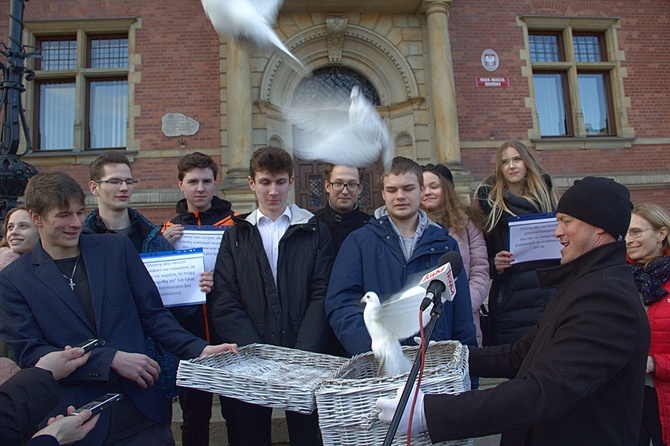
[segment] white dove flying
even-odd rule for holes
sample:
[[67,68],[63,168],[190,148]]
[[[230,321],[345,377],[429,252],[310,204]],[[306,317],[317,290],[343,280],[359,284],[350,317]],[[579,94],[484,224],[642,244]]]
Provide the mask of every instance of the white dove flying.
[[375,108],[363,95],[358,87],[354,86],[351,92],[350,101],[303,109],[282,109],[284,116],[301,131],[293,150],[294,155],[304,160],[325,162],[360,167],[373,165],[381,156],[385,168],[390,167],[394,153],[388,128]]
[[[408,372],[411,368],[410,361],[404,356],[400,342],[419,332],[418,311],[425,294],[426,290],[418,285],[403,292],[397,294],[380,304],[378,295],[373,292],[367,292],[361,300],[365,305],[363,315],[365,324],[372,341],[371,347],[373,353],[379,364],[378,375],[392,376]],[[428,322],[430,313],[430,307],[424,311],[423,318],[424,327]]]
[[282,4],[282,0],[201,0],[204,11],[218,34],[227,36],[238,41],[248,41],[259,48],[266,49],[274,46],[290,58],[291,66],[303,77],[309,76],[310,72],[302,64],[284,45],[272,28]]

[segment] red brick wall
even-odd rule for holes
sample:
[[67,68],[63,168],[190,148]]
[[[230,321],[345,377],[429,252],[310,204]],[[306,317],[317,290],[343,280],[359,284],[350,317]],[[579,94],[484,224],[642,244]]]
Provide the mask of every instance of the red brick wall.
[[[83,0],[32,0],[26,3],[24,20],[63,20],[83,18],[106,18],[135,17],[141,19],[141,27],[136,34],[136,52],[141,55],[141,62],[135,65],[135,71],[141,73],[141,81],[135,89],[135,103],[140,109],[140,114],[135,120],[135,138],[141,140],[141,151],[170,150],[179,149],[178,139],[186,139],[186,146],[183,153],[220,147],[219,40],[207,19],[198,0],[166,0],[159,2],[118,1],[106,2]],[[177,156],[173,159],[138,159],[133,167],[148,184],[158,188],[173,187],[175,182]],[[165,137],[161,131],[161,116],[170,112],[182,113],[200,122],[200,131],[194,136],[171,138]],[[6,42],[10,0],[0,0],[0,41]]]
[[[574,1],[533,1],[512,0],[503,2],[454,0],[450,8],[449,26],[458,100],[459,128],[461,140],[477,140],[488,139],[491,130],[498,130],[497,139],[527,138],[527,130],[531,125],[530,110],[525,107],[524,98],[528,96],[528,79],[522,76],[521,70],[525,65],[518,52],[524,48],[521,28],[515,23],[518,15],[604,16],[621,18],[621,27],[617,31],[619,49],[625,53],[623,65],[628,71],[624,86],[626,96],[631,98],[632,105],[628,110],[629,125],[635,128],[636,136],[649,137],[667,135],[667,119],[670,114],[670,105],[666,99],[670,86],[670,58],[662,57],[670,40],[670,29],[667,25],[670,6],[667,2],[649,0],[640,2],[614,1],[592,2]],[[481,66],[480,55],[487,47],[495,50],[500,58],[500,66],[494,76],[510,77],[510,88],[476,88],[475,77],[489,75]]]
[[144,216],[157,225],[161,225],[166,222],[172,219],[176,215],[174,211],[174,206],[168,209],[141,209],[139,210]]
[[[528,129],[532,126],[530,109],[526,108],[524,100],[528,95],[528,79],[522,76],[522,68],[525,64],[518,53],[524,48],[522,31],[515,21],[518,15],[545,15],[621,17],[621,28],[616,30],[619,48],[625,55],[623,66],[628,72],[623,82],[625,94],[631,101],[631,107],[627,108],[628,126],[634,128],[635,138],[670,138],[670,103],[667,99],[670,88],[670,58],[664,57],[670,41],[670,29],[667,25],[667,19],[670,15],[670,3],[650,0],[641,2],[613,1],[532,1],[512,0],[503,2],[454,0],[450,8],[449,25],[458,101],[459,129],[461,141],[480,141],[489,139],[491,131],[497,131],[496,140],[501,143],[509,139],[528,140]],[[615,173],[670,172],[670,144],[642,145],[634,141],[631,149],[605,150],[568,150],[533,152],[546,170],[553,175],[611,175]],[[500,59],[500,66],[494,75],[510,79],[510,88],[476,88],[475,77],[489,75],[481,66],[480,55],[487,48],[495,49]],[[493,173],[495,149],[462,149],[462,159],[465,167],[478,179]],[[670,195],[667,189],[631,191],[635,202],[650,200],[670,209]]]

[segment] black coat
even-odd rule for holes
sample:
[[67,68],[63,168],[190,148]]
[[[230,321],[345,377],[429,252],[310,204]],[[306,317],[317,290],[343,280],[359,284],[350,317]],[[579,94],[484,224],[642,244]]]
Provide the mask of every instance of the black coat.
[[334,256],[327,228],[309,212],[291,205],[292,222],[279,243],[279,250],[276,285],[258,228],[243,217],[234,217],[235,225],[224,234],[216,263],[214,276],[215,286],[210,294],[213,329],[223,342],[234,342],[240,345],[262,343],[322,353],[326,348],[327,322],[323,306]]
[[[162,233],[171,226],[177,224],[187,226],[229,226],[233,224],[233,216],[238,214],[231,209],[231,203],[214,195],[211,202],[211,206],[208,210],[201,212],[192,212],[188,211],[188,205],[186,199],[179,200],[176,205],[176,209],[177,215],[168,222],[163,225]],[[213,343],[219,343],[217,337],[213,335],[207,328],[211,323],[211,317],[207,316],[209,320],[205,320],[206,317],[203,304],[182,309],[176,308],[170,310],[181,325],[194,335],[212,342]],[[211,298],[208,294],[207,299],[207,305],[209,308]],[[212,309],[207,309],[208,314]]]
[[[559,264],[559,260],[542,260],[519,263],[508,268],[501,274],[496,271],[494,259],[497,253],[503,250],[510,251],[508,218],[512,215],[504,211],[496,226],[489,232],[485,234],[492,282],[488,297],[490,329],[489,345],[514,344],[540,320],[545,309],[554,293],[554,289],[541,289],[535,272],[539,268],[553,267]],[[505,201],[517,216],[539,213],[539,208],[526,199],[506,192]],[[477,198],[480,206],[487,215],[492,211],[487,201],[492,185],[489,182],[477,190]],[[549,176],[544,176],[550,193],[552,188]]]
[[18,445],[34,431],[40,421],[59,403],[60,395],[58,385],[50,371],[38,368],[28,368],[20,371],[0,386],[0,444],[7,446]]
[[314,213],[318,220],[326,224],[330,232],[332,245],[336,255],[344,239],[353,231],[362,227],[367,222],[371,220],[372,216],[361,211],[358,207],[348,212],[340,212],[334,209],[328,202],[324,208],[318,210]]
[[613,242],[594,249],[566,264],[538,271],[542,286],[558,288],[540,323],[512,347],[508,345],[471,350],[469,362],[472,376],[513,378],[490,390],[467,392],[456,396],[448,395],[425,396],[424,405],[430,436],[434,442],[503,432],[501,445],[575,446],[607,445],[636,446],[641,417],[646,361],[650,337],[648,322],[625,257],[625,242]]
[[[354,209],[348,212],[340,212],[336,210],[327,202],[325,207],[316,211],[314,214],[318,220],[324,223],[328,228],[330,232],[333,252],[335,259],[343,242],[350,233],[362,227],[367,222],[371,220],[372,216],[361,211],[358,206]],[[327,344],[325,353],[338,356],[345,357],[351,356],[337,338],[330,325],[328,325]]]

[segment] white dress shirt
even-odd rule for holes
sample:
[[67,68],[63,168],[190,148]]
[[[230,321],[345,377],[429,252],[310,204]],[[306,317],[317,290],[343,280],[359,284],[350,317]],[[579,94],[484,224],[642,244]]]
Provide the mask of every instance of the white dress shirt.
[[291,212],[288,205],[283,213],[277,220],[273,221],[259,210],[257,210],[257,226],[261,236],[266,254],[270,264],[275,282],[277,282],[277,266],[279,242],[290,225],[291,221]]

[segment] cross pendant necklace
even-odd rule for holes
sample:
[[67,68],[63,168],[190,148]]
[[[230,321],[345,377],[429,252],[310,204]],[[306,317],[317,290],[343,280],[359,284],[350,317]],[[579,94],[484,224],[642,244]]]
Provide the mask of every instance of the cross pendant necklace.
[[69,280],[69,286],[73,292],[76,284],[73,280],[73,278],[76,272],[80,255],[78,255],[76,259],[72,274],[69,278],[64,274],[62,274],[65,279]]

